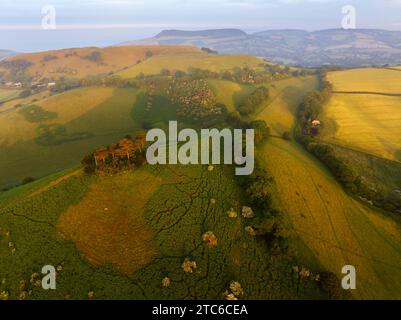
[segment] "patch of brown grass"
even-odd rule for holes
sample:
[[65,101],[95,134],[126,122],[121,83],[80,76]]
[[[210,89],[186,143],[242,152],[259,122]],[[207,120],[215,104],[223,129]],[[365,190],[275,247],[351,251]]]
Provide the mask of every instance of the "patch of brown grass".
[[144,206],[153,193],[160,184],[160,180],[143,169],[132,172],[125,173],[112,177],[101,177],[92,187],[80,203],[71,207],[59,217],[58,230],[64,239],[72,240],[78,248],[91,263],[98,265],[110,263],[119,271],[131,277],[139,269],[149,263],[156,252],[151,243],[152,239],[152,231],[146,223],[144,216]]

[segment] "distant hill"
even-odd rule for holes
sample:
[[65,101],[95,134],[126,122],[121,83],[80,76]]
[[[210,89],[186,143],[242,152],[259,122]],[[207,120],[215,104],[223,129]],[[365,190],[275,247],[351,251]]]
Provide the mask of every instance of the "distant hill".
[[124,45],[150,44],[169,45],[192,45],[198,47],[207,47],[225,54],[248,54],[265,58],[273,62],[310,67],[314,67],[331,64],[346,67],[391,64],[401,64],[401,32],[369,29],[346,30],[342,29],[333,29],[311,32],[300,30],[269,30],[251,34],[235,29],[222,29],[218,30],[191,31],[167,30],[162,32],[152,38],[124,43]]
[[2,60],[7,57],[15,54],[15,52],[8,50],[4,50],[0,49],[0,60]]
[[129,68],[154,56],[169,54],[174,55],[197,52],[201,52],[199,49],[187,46],[130,46],[126,47],[122,46],[117,47],[97,48],[98,47],[78,48],[74,48],[42,52],[21,54],[16,54],[0,62],[0,73],[4,73],[4,80],[20,80],[24,78],[30,79],[33,82],[40,81],[44,79],[52,79],[56,80],[63,77],[72,78],[80,78],[88,76],[105,75],[123,70]]

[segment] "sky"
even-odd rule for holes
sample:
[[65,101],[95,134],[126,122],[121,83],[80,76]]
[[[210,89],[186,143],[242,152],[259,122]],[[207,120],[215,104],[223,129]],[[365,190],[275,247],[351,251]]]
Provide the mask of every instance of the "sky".
[[[105,46],[127,41],[150,37],[165,29],[173,29],[196,30],[214,28],[238,28],[248,32],[252,32],[270,29],[291,29],[318,30],[332,28],[341,28],[341,22],[343,18],[342,9],[344,5],[353,5],[356,10],[357,28],[375,28],[393,30],[401,30],[401,0],[0,0],[0,49],[9,49],[21,52],[28,52],[71,47],[94,46]],[[48,12],[41,9],[50,4],[55,10],[56,29],[46,30],[42,29],[42,21]]]

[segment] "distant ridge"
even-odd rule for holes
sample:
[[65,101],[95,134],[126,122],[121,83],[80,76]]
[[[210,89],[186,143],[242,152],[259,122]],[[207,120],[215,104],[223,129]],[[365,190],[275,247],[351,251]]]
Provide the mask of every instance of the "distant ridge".
[[9,50],[1,50],[0,48],[0,61],[8,57],[9,56],[15,55],[17,53]]
[[310,32],[303,30],[290,29],[276,30],[267,30],[250,34],[238,29],[214,29],[210,30],[189,31],[181,30],[164,30],[154,37],[137,41],[126,42],[122,45],[150,44],[155,45],[189,45],[199,47],[207,47],[223,54],[248,54],[265,58],[273,62],[308,67],[317,67],[325,65],[336,65],[345,67],[381,65],[387,64],[394,65],[401,64],[401,32],[375,29],[357,29],[353,30],[331,29]]
[[237,29],[213,29],[211,30],[190,31],[174,30],[165,30],[156,35],[155,38],[172,37],[237,37],[235,36],[244,37],[249,36],[244,31]]

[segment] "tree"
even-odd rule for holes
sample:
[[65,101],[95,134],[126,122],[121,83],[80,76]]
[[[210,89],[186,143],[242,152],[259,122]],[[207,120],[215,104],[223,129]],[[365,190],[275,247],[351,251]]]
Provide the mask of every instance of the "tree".
[[269,98],[269,91],[266,87],[262,86],[256,89],[250,96],[248,96],[238,108],[238,111],[243,115],[248,115],[254,112],[261,104],[264,101]]
[[100,52],[98,51],[93,51],[88,55],[83,57],[83,59],[91,61],[99,64],[100,63],[102,62],[102,56]]
[[160,72],[161,75],[164,76],[170,76],[171,74],[170,70],[165,68],[163,68]]
[[146,58],[150,58],[154,55],[152,51],[148,50],[148,52],[147,50],[145,54]]
[[251,128],[254,129],[255,137],[255,144],[258,144],[264,141],[269,137],[270,133],[270,129],[267,124],[264,120],[255,120],[257,121],[252,121],[250,125]]
[[323,292],[324,292],[332,299],[341,299],[342,297],[342,290],[340,282],[336,275],[332,272],[322,272],[320,275],[320,286]]
[[22,183],[20,184],[25,185],[33,182],[36,180],[32,177],[25,177],[22,181]]
[[27,89],[25,90],[23,90],[19,95],[20,98],[25,98],[31,95],[32,94],[31,90]]
[[96,170],[96,164],[94,154],[88,154],[90,155],[86,155],[81,161],[81,165],[83,166],[85,174],[93,174]]
[[282,135],[282,138],[285,140],[291,141],[291,133],[289,131],[285,131]]

